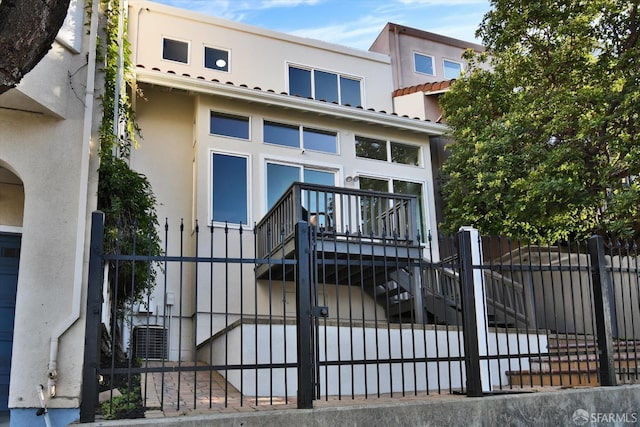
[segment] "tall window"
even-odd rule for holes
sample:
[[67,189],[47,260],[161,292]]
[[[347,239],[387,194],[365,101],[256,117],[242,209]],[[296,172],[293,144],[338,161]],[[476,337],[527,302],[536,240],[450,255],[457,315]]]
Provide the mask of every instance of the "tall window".
[[432,56],[421,54],[414,51],[414,68],[415,72],[435,76],[434,67],[434,60]]
[[333,131],[320,130],[296,125],[283,124],[269,121],[264,121],[263,128],[264,142],[267,143],[296,148],[302,148],[329,153],[337,153],[337,133]]
[[243,156],[218,153],[212,153],[211,162],[211,174],[212,178],[211,185],[212,192],[211,217],[214,222],[227,222],[231,224],[248,224],[248,158]]
[[356,107],[362,105],[361,92],[361,79],[326,71],[289,66],[289,93],[293,95],[347,105]]
[[249,117],[237,116],[223,113],[213,112],[210,113],[210,133],[216,135],[238,138],[245,139],[249,139]]
[[462,65],[461,63],[448,60],[443,60],[444,74],[446,79],[453,79],[457,78],[461,75],[462,71]]
[[163,48],[162,57],[163,59],[182,63],[187,64],[189,56],[189,43],[182,41],[175,40],[167,38],[163,38]]
[[220,49],[204,46],[204,67],[215,70],[229,72],[229,51]]
[[386,141],[356,136],[356,157],[378,160],[389,161],[402,164],[417,166],[421,164],[420,159],[421,155],[420,147],[414,145],[404,144],[392,141]]
[[[425,225],[422,183],[413,182],[394,179],[385,179],[364,177],[360,176],[359,181],[360,189],[396,193],[416,196],[417,202],[416,211],[417,227],[424,241]],[[368,233],[376,220],[375,214],[381,210],[379,206],[371,206],[370,203],[381,203],[381,199],[373,198],[371,201],[364,198],[361,202],[361,217],[363,232]]]
[[[335,172],[311,168],[300,165],[296,165],[267,162],[267,208],[270,209],[284,193],[291,184],[295,181],[330,186],[335,186]],[[304,191],[302,195],[302,205],[309,215],[316,215],[317,219],[317,225],[321,226],[330,225],[331,220],[330,218],[334,212],[330,212],[333,206],[332,200],[333,196],[329,193],[310,192]]]

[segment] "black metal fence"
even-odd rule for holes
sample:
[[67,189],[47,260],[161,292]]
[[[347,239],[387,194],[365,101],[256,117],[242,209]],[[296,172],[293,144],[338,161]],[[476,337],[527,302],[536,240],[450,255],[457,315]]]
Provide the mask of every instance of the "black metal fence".
[[[286,238],[281,231],[278,238],[241,227],[206,228],[164,225],[165,255],[102,253],[102,216],[94,213],[93,220],[81,421],[92,421],[97,415],[132,417],[155,411],[165,416],[260,407],[309,408],[316,404],[332,405],[335,401],[412,396],[417,397],[446,393],[473,396],[550,386],[607,385],[638,381],[637,359],[640,339],[639,275],[636,246],[593,238],[588,242],[566,242],[557,246],[537,246],[500,238],[480,238],[474,230],[462,230],[457,236],[427,240],[418,250],[397,237],[336,230],[329,234],[300,220],[294,225],[294,253],[258,253],[263,238],[270,242]],[[157,270],[157,284],[135,299],[114,295],[121,277],[112,272],[132,265]],[[456,254],[439,260],[439,253]],[[105,404],[97,404],[100,390]]]

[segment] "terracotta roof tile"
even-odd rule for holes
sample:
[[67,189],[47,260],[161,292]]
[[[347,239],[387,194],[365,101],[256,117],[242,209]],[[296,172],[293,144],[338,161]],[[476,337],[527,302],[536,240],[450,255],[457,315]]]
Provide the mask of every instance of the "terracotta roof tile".
[[398,89],[393,92],[392,96],[395,97],[406,95],[414,93],[421,92],[428,94],[431,92],[436,92],[444,90],[450,87],[455,80],[456,79],[444,81],[439,82],[425,83],[413,86]]
[[[453,80],[435,83],[427,83],[411,87],[399,89],[393,92],[393,96],[400,96],[406,94],[422,91],[426,93],[430,91],[436,91],[448,88]],[[257,86],[252,89],[245,84],[236,85],[230,81],[223,83],[216,79],[211,79],[211,82],[221,84],[239,87],[262,92],[277,93],[271,89],[263,90]],[[388,113],[383,110],[377,111],[373,108],[367,108],[366,111],[374,112],[386,115],[396,116],[418,121],[422,121],[423,120],[417,117],[411,118],[406,115],[400,116],[394,112]],[[179,74],[172,70],[163,71],[154,66],[151,70],[162,73],[177,75]],[[206,79],[201,76],[194,77],[184,72],[181,76],[195,79],[204,80]],[[346,108],[356,108],[361,110],[365,110],[364,106],[357,105],[359,106],[342,105]],[[291,95],[286,92],[281,92],[279,95],[296,97],[302,98],[298,95]],[[324,100],[315,100],[312,98],[305,98],[314,101],[328,103]],[[138,64],[137,67],[141,69],[145,69],[144,65]],[[332,103],[338,105],[337,101]],[[429,122],[429,119],[423,121]]]

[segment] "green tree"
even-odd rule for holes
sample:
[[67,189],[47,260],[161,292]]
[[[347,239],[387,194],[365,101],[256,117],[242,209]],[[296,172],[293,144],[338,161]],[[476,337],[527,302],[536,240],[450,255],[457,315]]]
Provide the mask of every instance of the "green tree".
[[[597,233],[611,233],[627,237],[639,235],[640,181],[634,178],[640,174],[640,63],[640,20],[637,2],[618,0],[568,0],[531,2],[523,0],[491,0],[492,9],[485,16],[477,33],[487,48],[487,55],[464,54],[471,63],[468,74],[457,81],[442,99],[443,112],[456,142],[450,145],[451,155],[443,169],[448,182],[444,185],[446,228],[453,231],[462,225],[475,225],[483,233],[515,235],[532,239],[554,240]],[[491,72],[481,65],[485,61],[491,63]]]

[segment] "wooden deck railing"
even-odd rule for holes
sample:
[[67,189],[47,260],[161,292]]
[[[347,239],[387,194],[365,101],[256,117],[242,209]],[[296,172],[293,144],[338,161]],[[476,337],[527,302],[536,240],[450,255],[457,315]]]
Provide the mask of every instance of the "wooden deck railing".
[[340,236],[346,238],[359,235],[366,236],[370,241],[390,239],[418,244],[418,234],[417,203],[416,196],[364,190],[351,189],[296,182],[291,185],[257,225],[257,249],[258,257],[267,257],[293,236],[295,224],[299,221],[306,221],[315,226],[324,235]]

